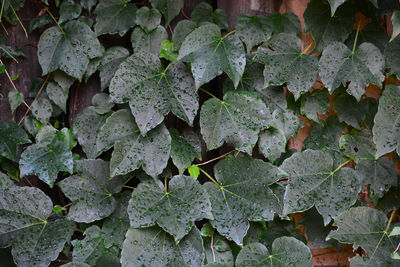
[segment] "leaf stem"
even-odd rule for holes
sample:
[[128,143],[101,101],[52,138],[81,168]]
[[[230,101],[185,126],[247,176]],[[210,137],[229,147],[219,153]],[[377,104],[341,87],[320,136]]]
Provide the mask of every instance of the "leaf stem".
[[123,185],[121,186],[124,188],[126,188],[134,190],[135,188],[131,186]]
[[214,98],[218,99],[220,99],[208,91],[200,87],[199,87],[198,91],[199,90],[209,95]]
[[232,30],[232,31],[228,33],[224,36],[221,38],[223,40],[229,36],[230,35],[236,32],[236,30]]
[[353,160],[349,159],[347,161],[343,163],[334,170],[333,173],[335,173],[341,169],[350,162]]
[[2,3],[2,4],[0,12],[0,20],[1,22],[2,18],[4,8],[5,0],[3,0]]
[[165,194],[168,194],[167,182],[167,178],[165,176],[164,181],[164,188]]
[[396,208],[395,210],[393,210],[390,217],[384,232],[385,232],[386,235],[389,229],[393,219],[396,212]]
[[204,170],[203,169],[199,167],[199,170],[207,177],[215,184],[219,187],[221,187],[221,185],[210,175]]
[[56,24],[63,35],[65,35],[65,33],[61,26],[60,25],[50,11],[49,8],[46,7],[46,11],[50,16]]
[[313,46],[314,42],[314,40],[312,40],[312,41],[307,47],[304,51],[301,52],[301,55],[303,55],[309,52],[309,49]]
[[352,54],[354,54],[356,46],[358,39],[359,32],[360,30],[361,20],[360,18],[358,25],[356,34],[354,43],[353,45]]
[[225,157],[234,151],[235,150],[232,150],[224,154],[212,159],[205,162],[199,163],[200,164],[195,164],[196,166],[200,166],[205,165],[219,159],[221,159]]
[[17,20],[21,26],[25,34],[26,38],[28,38],[28,34],[27,31],[22,22],[18,16],[15,10],[9,1],[7,0],[7,1],[9,5],[9,6],[13,12],[13,13],[15,16]]

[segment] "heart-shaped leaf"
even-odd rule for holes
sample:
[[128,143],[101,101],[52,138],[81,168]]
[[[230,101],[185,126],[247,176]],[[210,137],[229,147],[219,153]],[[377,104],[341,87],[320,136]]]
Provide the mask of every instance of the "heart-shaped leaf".
[[0,155],[13,161],[17,162],[19,158],[20,148],[19,150],[19,145],[23,144],[32,143],[27,134],[27,133],[14,122],[2,122],[0,125]]
[[161,45],[164,40],[168,40],[168,34],[165,28],[161,26],[157,26],[155,29],[150,32],[145,32],[141,27],[136,27],[133,31],[131,37],[131,41],[134,53],[139,52],[137,53],[149,52],[157,56],[159,55]]
[[192,131],[187,131],[180,135],[176,129],[171,128],[169,131],[172,139],[171,146],[171,157],[174,164],[178,169],[180,174],[182,174],[188,166],[192,163],[195,158],[201,159],[201,145],[199,137]]
[[184,5],[184,0],[150,0],[151,4],[161,12],[164,14],[165,18],[165,25],[168,26],[172,20],[173,19],[177,16]]
[[238,18],[236,24],[237,35],[241,38],[244,43],[246,44],[247,52],[250,52],[254,46],[263,42],[267,41],[271,36],[272,32],[272,28],[270,27],[270,23],[267,16],[262,15],[258,16],[254,16],[249,14],[241,14]]
[[126,48],[119,46],[115,46],[106,50],[101,61],[100,73],[101,87],[102,90],[106,89],[109,85],[111,80],[121,63],[129,56],[129,52]]
[[201,2],[195,6],[191,14],[191,18],[196,24],[200,26],[209,23],[214,23],[212,24],[218,25],[219,28],[223,30],[227,30],[229,29],[228,22],[228,18],[224,10],[220,9],[213,10],[213,8],[209,3],[203,2]]

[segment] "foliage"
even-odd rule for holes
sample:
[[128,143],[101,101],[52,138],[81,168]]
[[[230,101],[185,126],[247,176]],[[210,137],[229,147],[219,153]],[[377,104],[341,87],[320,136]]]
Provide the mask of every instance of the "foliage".
[[[203,2],[197,5],[189,17],[182,11],[185,1],[159,0],[140,1],[116,0],[44,1],[41,15],[29,21],[29,31],[41,34],[37,47],[38,60],[45,78],[33,81],[29,94],[23,94],[15,86],[4,96],[18,122],[0,122],[0,248],[11,247],[12,260],[19,266],[47,266],[57,259],[67,259],[70,266],[313,266],[311,248],[333,246],[339,248],[343,242],[364,251],[350,259],[351,266],[399,266],[399,242],[398,209],[399,177],[396,167],[400,156],[400,68],[398,55],[400,50],[400,9],[379,6],[378,1],[310,0],[304,14],[304,34],[299,19],[292,13],[262,15],[240,14],[234,31],[229,31],[228,18],[224,11]],[[7,69],[9,61],[25,55],[19,48],[7,46],[5,37],[0,36],[0,72],[11,81],[19,75],[10,75]],[[77,90],[91,79],[97,81],[98,89],[88,105],[75,114]],[[16,12],[25,5],[23,0],[5,0],[1,9],[7,23],[23,25]],[[380,15],[392,12],[393,35],[389,36],[380,25],[390,21]],[[310,132],[302,144],[298,132]],[[305,226],[305,236],[298,233],[297,224]]]

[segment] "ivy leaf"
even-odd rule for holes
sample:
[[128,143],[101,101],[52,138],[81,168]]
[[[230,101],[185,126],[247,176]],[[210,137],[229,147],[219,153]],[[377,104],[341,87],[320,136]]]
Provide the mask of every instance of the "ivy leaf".
[[200,114],[200,121],[201,133],[207,145],[207,149],[214,149],[220,147],[225,141],[235,146],[237,150],[251,154],[252,150],[258,139],[258,133],[270,126],[271,120],[270,114],[264,103],[253,95],[246,92],[227,92],[224,97],[223,101],[213,98],[206,101],[202,106]]
[[21,177],[32,174],[37,175],[39,179],[47,183],[51,188],[57,178],[58,172],[63,171],[70,173],[73,173],[73,161],[72,154],[68,145],[57,134],[49,144],[34,144],[28,147],[22,154],[19,163],[20,167]]
[[171,157],[174,164],[178,169],[181,175],[189,165],[190,166],[195,158],[201,159],[201,145],[199,137],[192,131],[186,131],[181,136],[176,129],[171,128],[169,131],[172,139],[171,146]]
[[105,245],[106,241],[106,237],[99,227],[94,225],[86,229],[84,233],[85,238],[81,240],[72,240],[73,250],[73,262],[80,262],[89,264],[91,266],[95,266],[98,259],[102,257],[110,254],[118,257],[119,252],[116,247],[107,248]]
[[229,30],[228,22],[228,18],[224,10],[220,9],[213,10],[212,6],[209,4],[205,2],[201,2],[195,6],[191,14],[191,18],[196,24],[200,26],[208,23],[212,23],[218,26],[220,29],[225,30]]
[[311,251],[304,243],[292,237],[281,237],[274,240],[272,247],[271,254],[263,244],[259,243],[253,243],[246,246],[239,252],[236,261],[236,266],[240,267],[245,266],[309,266],[313,266]]
[[0,247],[5,247],[12,246],[12,252],[15,263],[19,266],[48,266],[52,261],[56,259],[63,248],[65,243],[71,238],[73,232],[71,228],[71,222],[65,219],[47,220],[52,211],[53,205],[49,197],[37,188],[31,187],[20,187],[7,185],[7,183],[3,183],[0,187],[0,219],[1,223],[0,232]]
[[281,85],[286,82],[288,90],[293,93],[296,100],[300,97],[300,95],[308,91],[315,83],[318,73],[318,58],[314,55],[308,55],[301,51],[301,40],[294,35],[285,33],[281,33],[277,35],[274,35],[268,42],[266,46],[259,49],[256,59],[259,62],[265,64],[264,75],[265,81],[265,85]]
[[102,91],[108,87],[112,78],[120,65],[129,55],[129,51],[125,48],[120,46],[115,46],[106,50],[101,60],[100,73],[101,87]]
[[215,219],[210,221],[213,226],[217,229],[219,233],[238,244],[241,245],[249,227],[249,221],[261,221],[273,219],[274,212],[279,201],[275,194],[271,190],[269,186],[288,175],[275,166],[260,160],[253,159],[240,154],[236,158],[233,156],[229,156],[225,159],[218,162],[214,168],[214,173],[216,181],[219,185],[209,182],[205,183],[204,187],[209,195],[212,207],[212,213]]
[[165,26],[167,27],[174,18],[178,15],[180,11],[184,6],[184,0],[150,0],[151,4],[161,12],[164,14],[165,18]]
[[143,182],[133,191],[131,199],[128,206],[128,212],[130,220],[130,224],[133,228],[154,226],[156,223],[167,232],[173,236],[177,245],[184,236],[188,234],[193,227],[195,221],[206,218],[210,219],[212,218],[210,202],[206,193],[200,184],[190,176],[178,175],[172,178],[169,183],[167,188],[160,188],[153,180],[148,180]]
[[399,10],[395,10],[392,15],[391,17],[391,21],[393,26],[393,30],[392,35],[390,41],[391,41],[395,38],[400,34],[400,12]]
[[92,104],[95,108],[95,110],[97,114],[102,115],[106,114],[111,111],[111,110],[114,106],[114,104],[108,94],[104,93],[98,93],[92,97]]
[[[4,36],[2,35],[0,35],[0,54],[1,58],[25,57],[25,54],[23,50],[18,48],[14,48],[10,46],[6,45],[6,40]],[[5,71],[5,67],[6,66],[2,65],[2,69],[4,69],[0,72],[2,73]]]
[[316,50],[321,51],[334,42],[344,42],[350,34],[352,30],[354,13],[352,7],[346,4],[341,6],[335,11],[335,15],[331,17],[331,10],[328,3],[317,0],[312,0],[308,4],[303,16],[305,24],[305,32],[311,31],[316,44]]
[[380,86],[382,81],[384,80],[384,76],[381,71],[384,67],[384,59],[378,48],[369,43],[362,43],[353,53],[344,43],[334,42],[324,50],[321,58],[319,64],[321,80],[331,93],[342,84],[345,86],[347,82],[350,82],[348,86],[347,92],[359,101],[364,93],[366,86],[371,83]]
[[78,18],[81,13],[82,9],[82,7],[78,4],[77,4],[72,0],[63,0],[59,8],[60,17],[58,23],[61,24],[67,21],[69,21]]
[[202,266],[204,259],[204,254],[203,243],[199,231],[195,226],[186,237],[185,236],[177,246],[172,237],[157,227],[150,227],[152,228],[140,229],[134,229],[132,228],[128,230],[123,246],[121,258],[122,266]]
[[88,60],[101,56],[103,51],[100,43],[90,28],[84,23],[77,21],[69,21],[63,27],[64,35],[57,26],[49,28],[41,35],[38,45],[38,59],[43,71],[43,75],[47,74],[58,69],[60,69],[69,75],[80,80],[85,72],[90,61]]
[[158,56],[147,53],[138,53],[131,56],[121,64],[110,84],[110,95],[114,102],[119,103],[129,102],[130,107],[140,131],[143,135],[161,123],[166,115],[171,111],[178,117],[183,120],[192,125],[194,117],[196,116],[199,104],[192,76],[186,66],[180,62],[173,63],[164,69]]
[[172,62],[174,62],[177,60],[178,54],[179,53],[174,52],[173,44],[172,42],[168,40],[163,40],[160,46],[159,56],[160,58],[164,58]]
[[130,3],[125,0],[100,0],[94,12],[97,16],[96,23],[94,26],[95,31],[97,36],[105,34],[118,34],[122,37],[128,30],[136,25],[136,16],[137,8],[134,3]]
[[335,224],[339,228],[335,231],[331,231],[328,238],[333,238],[342,243],[352,243],[354,248],[362,247],[366,253],[366,256],[358,260],[361,265],[357,266],[396,266],[396,262],[389,255],[396,249],[394,243],[394,238],[387,236],[391,229],[387,229],[387,221],[386,214],[381,211],[367,207],[356,207],[344,212],[335,219]]
[[269,23],[272,28],[273,33],[277,34],[280,33],[286,33],[297,34],[302,32],[301,28],[301,24],[299,19],[296,15],[291,12],[279,13],[281,12],[275,12],[267,16]]
[[400,104],[400,87],[392,85],[387,85],[381,96],[379,100],[378,111],[374,119],[373,134],[373,140],[376,145],[376,150],[375,157],[378,158],[386,154],[391,152],[399,146],[400,142],[400,138],[399,134],[400,130]]
[[174,33],[172,37],[172,41],[174,45],[174,50],[178,52],[180,48],[186,37],[197,28],[195,23],[193,21],[189,20],[182,20],[177,23],[177,24],[174,29]]
[[287,141],[285,134],[281,130],[274,128],[269,128],[259,136],[258,146],[261,153],[273,163],[278,159],[279,159],[282,153],[285,152],[286,145]]
[[114,177],[111,181],[110,179],[109,163],[99,159],[95,160],[88,160],[84,160],[76,161],[76,168],[77,174],[66,178],[60,182],[58,184],[67,197],[73,201],[73,204],[69,210],[68,217],[77,222],[82,222],[89,223],[109,216],[114,210],[116,206],[116,201],[112,195],[122,190],[122,180],[118,177]]
[[0,123],[0,155],[15,162],[18,162],[20,152],[19,145],[23,144],[32,143],[28,136],[26,132],[20,127],[19,127],[17,123],[11,121],[9,122],[4,122]]
[[342,5],[346,0],[327,0],[330,5],[331,10],[331,14],[332,18],[334,16],[336,11],[338,7]]
[[80,5],[90,13],[93,7],[97,4],[98,0],[81,0],[80,3]]
[[47,124],[48,123],[53,111],[53,107],[51,102],[46,94],[42,94],[37,100],[32,103],[31,108],[31,112],[34,117],[43,124]]
[[168,34],[164,27],[158,25],[155,29],[150,32],[145,32],[141,27],[136,27],[133,31],[131,37],[132,46],[135,53],[140,53],[149,52],[157,56],[159,55],[161,45],[164,40],[168,40]]
[[14,113],[16,109],[17,108],[18,108],[20,104],[24,102],[24,95],[18,91],[12,90],[13,91],[9,91],[8,95],[8,99],[11,109],[12,113]]
[[18,24],[19,20],[18,16],[16,13],[16,11],[20,10],[24,5],[25,4],[25,0],[15,0],[13,1],[4,1],[4,4],[1,5],[3,6],[2,8],[3,10],[2,15],[10,24],[14,25]]
[[241,14],[238,18],[236,24],[236,28],[237,34],[242,40],[246,44],[247,52],[250,52],[254,46],[261,43],[267,41],[271,37],[272,31],[267,16],[262,15],[260,16],[255,16],[248,14]]
[[224,240],[224,238],[217,234],[213,234],[209,237],[203,238],[205,256],[205,260],[206,266],[220,266],[226,266],[224,267],[234,266],[234,258],[232,253],[232,249],[230,247],[228,242]]
[[48,82],[48,83],[46,87],[46,92],[50,100],[52,100],[54,104],[60,108],[65,114],[66,112],[66,105],[68,98],[69,93],[69,89],[68,88],[65,90],[55,82]]
[[339,95],[335,97],[334,102],[334,110],[337,112],[339,121],[344,122],[352,126],[357,129],[361,129],[361,122],[365,119],[368,108],[368,106],[365,100],[362,100],[358,103],[355,98],[346,94],[342,94],[344,95]]
[[360,30],[358,32],[358,37],[356,41],[356,39],[357,31],[355,30],[348,38],[345,43],[348,47],[352,47],[354,46],[354,42],[357,41],[357,45],[366,42],[372,43],[374,45],[383,53],[384,50],[389,41],[389,38],[383,27],[377,22],[372,22],[364,27]]
[[97,135],[105,122],[108,116],[103,116],[98,114],[95,107],[90,106],[79,113],[76,117],[74,121],[73,128],[73,132],[86,155],[90,159],[96,158],[97,152],[96,139],[97,141]]
[[237,36],[228,34],[221,38],[220,28],[213,24],[209,24],[200,27],[188,35],[180,47],[178,60],[182,60],[191,63],[191,68],[196,84],[196,88],[197,88],[213,79],[224,71],[234,83],[235,88],[237,87],[240,79],[243,74],[246,63],[244,48],[242,43]]
[[155,177],[161,173],[167,165],[170,153],[171,143],[171,138],[169,132],[163,124],[148,132],[146,136],[142,136],[129,110],[119,110],[110,116],[100,130],[96,143],[98,154],[114,146],[114,150],[112,156],[110,164],[111,176],[126,174],[139,168],[142,166],[144,171],[150,176]]
[[361,187],[358,174],[351,168],[341,167],[335,168],[332,156],[327,152],[312,150],[304,150],[306,151],[296,153],[282,163],[281,169],[289,173],[290,181],[286,189],[283,214],[289,214],[295,212],[301,212],[306,210],[315,205],[319,213],[323,216],[325,225],[331,221],[330,217],[334,218],[354,204],[357,199],[357,194],[361,189]]
[[395,74],[399,79],[400,75],[400,62],[397,56],[400,50],[400,38],[396,38],[387,44],[384,54],[385,58],[386,66],[390,68],[390,70],[389,74],[391,75]]
[[299,120],[297,115],[292,111],[288,109],[287,110],[281,109],[277,109],[272,113],[273,123],[274,123],[276,128],[280,130],[285,134],[287,140],[291,136],[295,135],[300,128],[301,126],[300,120]]
[[141,26],[145,31],[146,32],[150,32],[157,28],[161,21],[161,15],[157,9],[149,9],[148,7],[144,6],[137,10],[136,15],[136,21],[137,25]]

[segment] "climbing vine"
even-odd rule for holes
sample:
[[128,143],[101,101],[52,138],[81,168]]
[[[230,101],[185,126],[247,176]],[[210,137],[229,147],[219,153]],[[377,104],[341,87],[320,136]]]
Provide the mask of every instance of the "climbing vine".
[[[139,1],[121,0],[41,1],[42,11],[25,26],[17,14],[24,5],[25,0],[2,0],[0,14],[3,33],[0,39],[0,71],[12,86],[7,96],[11,111],[23,110],[16,121],[0,122],[0,245],[18,266],[263,266],[313,266],[311,248],[351,244],[356,251],[350,261],[351,266],[399,266],[399,185],[398,164],[400,152],[400,38],[400,4],[396,1],[358,0],[310,0],[304,14],[304,30],[297,15],[290,13],[263,15],[240,14],[234,30],[230,30],[226,13],[202,1],[189,16],[183,12],[184,0],[161,0]],[[14,84],[15,79],[25,79],[7,71],[8,64],[24,56],[23,50],[7,45],[8,24],[20,26],[28,37],[34,30],[41,33],[36,49],[43,76],[33,81],[29,93],[24,95]],[[91,105],[75,114],[76,101],[70,92],[90,79],[98,79],[98,92],[91,100]],[[299,231],[299,225],[304,225],[305,233]],[[74,119],[70,124],[66,115]]]

